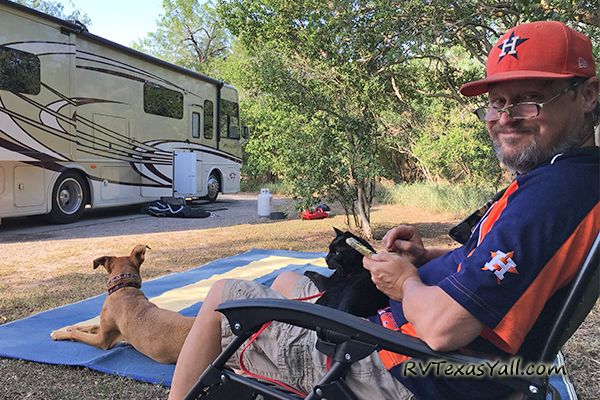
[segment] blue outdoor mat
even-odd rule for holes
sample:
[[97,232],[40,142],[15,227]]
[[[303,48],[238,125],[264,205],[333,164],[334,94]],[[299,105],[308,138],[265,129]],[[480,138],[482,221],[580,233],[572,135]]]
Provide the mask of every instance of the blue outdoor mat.
[[[121,344],[107,351],[82,343],[69,341],[52,341],[49,336],[52,331],[71,325],[82,323],[98,316],[107,294],[103,294],[89,299],[40,313],[24,319],[0,325],[0,356],[44,363],[80,366],[107,373],[130,377],[137,380],[169,386],[175,366],[157,363],[126,344]],[[214,261],[197,268],[144,282],[142,288],[148,298],[161,307],[178,311],[187,316],[196,316],[209,287],[218,279],[227,278],[253,279],[263,284],[270,285],[276,275],[283,270],[294,270],[300,272],[307,270],[319,271],[325,274],[331,271],[325,268],[324,253],[308,253],[274,250],[252,250],[242,254]]]

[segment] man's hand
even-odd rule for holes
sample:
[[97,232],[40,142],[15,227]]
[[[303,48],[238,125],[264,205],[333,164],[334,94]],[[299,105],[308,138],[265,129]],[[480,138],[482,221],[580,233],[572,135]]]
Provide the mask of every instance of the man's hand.
[[416,267],[410,262],[409,258],[392,253],[379,253],[371,256],[363,258],[363,266],[370,271],[372,280],[378,289],[392,299],[397,301],[401,301],[403,297],[403,285],[409,279],[415,279],[420,280]]
[[400,225],[393,228],[386,233],[382,239],[382,243],[386,249],[399,255],[407,257],[412,264],[418,267],[427,262],[429,258],[421,237],[414,227],[407,225]]

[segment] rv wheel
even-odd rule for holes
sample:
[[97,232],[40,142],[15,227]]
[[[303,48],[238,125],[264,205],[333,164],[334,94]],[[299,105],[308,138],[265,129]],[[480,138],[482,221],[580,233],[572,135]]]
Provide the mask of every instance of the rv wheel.
[[61,174],[55,184],[52,193],[52,207],[51,212],[47,215],[47,219],[52,222],[61,224],[74,222],[79,219],[84,211],[86,200],[88,197],[86,184],[81,176],[73,171],[68,171]]
[[220,189],[220,182],[218,176],[213,172],[210,173],[207,185],[208,192],[206,198],[211,203],[215,202],[218,196]]

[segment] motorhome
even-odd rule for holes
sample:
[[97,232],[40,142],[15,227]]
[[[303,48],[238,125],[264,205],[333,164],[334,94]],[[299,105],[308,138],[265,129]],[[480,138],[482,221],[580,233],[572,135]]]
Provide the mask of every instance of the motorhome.
[[236,193],[239,189],[243,134],[240,126],[238,96],[236,89],[220,81],[160,60],[92,34],[81,24],[62,20],[14,3],[0,0],[0,218],[44,214],[53,222],[68,223],[77,220],[87,207],[95,208],[143,203],[163,197],[204,198],[214,202],[219,193]]

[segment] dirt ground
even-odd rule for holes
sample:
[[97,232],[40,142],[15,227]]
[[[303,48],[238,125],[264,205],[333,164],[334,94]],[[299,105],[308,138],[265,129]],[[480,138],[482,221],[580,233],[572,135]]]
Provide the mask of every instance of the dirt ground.
[[[21,226],[9,225],[4,231],[0,230],[0,324],[22,318],[37,312],[97,295],[104,290],[106,279],[105,272],[92,270],[92,260],[101,255],[127,255],[136,244],[146,244],[150,246],[142,272],[144,280],[194,267],[215,259],[232,255],[254,248],[285,249],[299,251],[325,251],[333,235],[332,227],[345,228],[345,218],[340,215],[325,220],[302,221],[297,218],[291,201],[279,198],[274,203],[274,210],[289,212],[289,218],[280,222],[256,217],[256,197],[251,194],[213,204],[214,217],[203,220],[186,220],[148,217],[143,215],[123,216],[87,220],[79,225],[67,227],[49,227],[45,225]],[[0,399],[141,399],[165,399],[169,389],[99,373],[82,368],[46,365],[0,358]],[[597,328],[600,321],[599,305],[567,345],[567,360],[581,399],[600,399],[600,341]],[[414,224],[423,235],[426,245],[450,248],[455,245],[446,233],[457,221],[456,216],[390,206],[374,206],[372,216],[375,238],[380,239],[387,230],[400,223]]]

